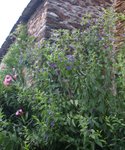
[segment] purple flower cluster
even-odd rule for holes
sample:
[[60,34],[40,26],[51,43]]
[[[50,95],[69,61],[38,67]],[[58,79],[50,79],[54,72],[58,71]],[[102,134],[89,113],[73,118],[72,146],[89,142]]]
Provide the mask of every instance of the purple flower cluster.
[[72,55],[68,55],[66,56],[69,62],[74,62],[74,56]]
[[71,70],[72,68],[72,66],[66,66],[66,70]]
[[54,121],[51,121],[50,126],[53,127],[54,127],[55,123]]
[[50,63],[50,67],[54,69],[57,67],[56,63]]

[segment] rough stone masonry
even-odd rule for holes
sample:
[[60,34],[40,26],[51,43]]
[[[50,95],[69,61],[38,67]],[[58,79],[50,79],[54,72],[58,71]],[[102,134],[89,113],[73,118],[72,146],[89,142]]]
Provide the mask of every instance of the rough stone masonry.
[[37,41],[39,41],[44,38],[48,38],[50,36],[52,28],[53,29],[69,29],[80,28],[81,26],[81,20],[84,15],[84,14],[88,13],[88,12],[93,14],[93,16],[97,16],[100,12],[101,13],[102,8],[105,8],[112,5],[112,4],[111,0],[47,0],[42,3],[41,4],[34,13],[28,21],[27,25],[28,25],[28,33],[36,37]]
[[[47,38],[51,36],[51,31],[54,29],[70,29],[79,28],[81,27],[80,23],[83,16],[88,12],[93,14],[93,17],[99,15],[99,13],[101,13],[102,8],[110,7],[111,6],[113,2],[112,1],[114,0],[31,0],[30,2],[24,10],[22,14],[17,21],[10,33],[13,33],[16,29],[17,26],[21,23],[26,23],[28,28],[28,32],[29,34],[34,36],[35,37],[37,42]],[[14,41],[16,39],[12,39],[11,36],[8,36],[0,49],[0,56],[1,58],[5,55],[8,50],[10,46]]]

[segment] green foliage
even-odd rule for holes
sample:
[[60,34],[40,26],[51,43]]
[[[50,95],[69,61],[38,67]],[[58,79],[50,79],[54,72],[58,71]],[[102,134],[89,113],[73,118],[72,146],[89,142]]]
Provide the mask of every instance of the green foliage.
[[[2,150],[65,150],[63,149],[72,150],[124,150],[125,124],[125,119],[124,115],[125,111],[125,96],[124,92],[125,88],[125,63],[124,46],[118,54],[116,58],[116,62],[112,62],[112,55],[114,36],[112,29],[114,29],[116,18],[113,13],[106,11],[104,15],[97,19],[94,19],[89,16],[89,20],[84,17],[83,24],[83,30],[78,29],[71,31],[66,30],[54,31],[52,36],[49,41],[34,44],[34,38],[27,36],[25,27],[21,25],[14,35],[17,36],[17,41],[13,44],[8,53],[3,59],[3,63],[6,64],[6,68],[0,71],[0,75],[2,76],[0,86],[0,104],[1,108],[0,113],[0,146]],[[3,85],[4,76],[7,74],[14,75],[15,73],[19,76],[8,86]],[[112,80],[116,83],[117,93],[114,97],[112,91]],[[112,79],[112,74],[113,68],[115,68],[116,79]],[[16,112],[21,109],[23,112],[18,116]]]

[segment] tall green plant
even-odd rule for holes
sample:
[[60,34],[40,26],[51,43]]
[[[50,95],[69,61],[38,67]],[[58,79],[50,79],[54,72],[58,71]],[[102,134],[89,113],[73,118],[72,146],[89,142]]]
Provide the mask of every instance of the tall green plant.
[[[4,76],[0,86],[0,102],[2,109],[2,124],[6,121],[5,127],[1,125],[1,134],[4,138],[0,141],[0,146],[4,149],[36,150],[40,149],[51,150],[98,150],[96,149],[105,150],[124,150],[125,145],[124,140],[125,133],[124,132],[125,127],[124,118],[124,46],[117,56],[115,64],[112,60],[112,54],[114,39],[114,35],[113,31],[116,19],[113,13],[107,10],[105,14],[95,19],[89,16],[89,19],[84,18],[82,30],[77,29],[72,31],[62,30],[54,31],[52,36],[49,41],[34,44],[34,39],[27,36],[24,27],[20,27],[17,31],[18,35],[17,40],[3,60],[3,61],[8,67],[0,72],[2,76],[6,75],[8,72],[13,78],[16,72],[17,78],[12,80],[8,86],[3,85]],[[114,96],[112,92],[112,67],[115,67],[117,78],[114,79],[117,86],[117,95]],[[7,138],[10,138],[11,143],[7,148],[5,144]],[[16,52],[17,57],[11,61],[14,57]]]

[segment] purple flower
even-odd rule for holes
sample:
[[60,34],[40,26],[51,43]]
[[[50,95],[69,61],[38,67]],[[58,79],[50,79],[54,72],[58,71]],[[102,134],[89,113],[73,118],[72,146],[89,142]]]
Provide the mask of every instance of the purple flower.
[[99,34],[97,34],[98,40],[102,40],[102,36]]
[[108,45],[104,45],[104,48],[107,49],[108,47]]
[[91,24],[91,23],[88,22],[86,25],[86,28],[89,28]]
[[55,123],[53,120],[50,124],[51,127],[54,127]]
[[93,21],[96,23],[98,23],[98,19],[96,18],[95,17]]
[[72,66],[66,66],[67,71],[68,70],[71,70],[72,68]]
[[41,48],[41,42],[38,42],[38,48]]
[[58,55],[58,58],[61,63],[62,61],[62,59],[60,55]]
[[120,35],[123,37],[125,37],[125,34]]
[[74,56],[72,55],[68,55],[66,56],[69,62],[74,62]]
[[114,43],[115,39],[110,37],[109,39],[112,43],[113,41]]
[[57,67],[56,63],[50,63],[50,67],[54,69],[55,68]]
[[42,68],[42,72],[45,72],[45,68]]

